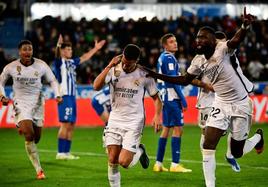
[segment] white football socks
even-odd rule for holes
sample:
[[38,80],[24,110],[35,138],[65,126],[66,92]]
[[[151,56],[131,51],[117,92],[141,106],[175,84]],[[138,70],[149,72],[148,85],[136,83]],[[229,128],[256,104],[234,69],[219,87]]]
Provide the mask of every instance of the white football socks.
[[42,170],[39,158],[39,154],[38,153],[36,144],[32,141],[25,141],[25,149],[28,156],[37,173]]
[[138,148],[137,151],[133,157],[132,161],[131,162],[128,167],[129,168],[134,167],[132,166],[136,165],[139,160],[141,155],[142,155],[143,151],[141,148]]
[[260,134],[256,134],[254,135],[250,138],[246,140],[243,150],[243,155],[244,155],[251,151],[260,140],[261,138]]
[[204,136],[205,138],[204,134],[201,134],[200,141],[200,149],[202,153],[204,141]]
[[206,187],[215,187],[215,179],[216,181],[215,174],[216,167],[215,152],[217,151],[213,150],[203,149],[202,153],[203,157],[203,171],[205,179]]
[[112,164],[108,163],[108,175],[109,183],[111,187],[120,187],[121,185],[121,178],[119,170],[119,165],[117,164]]

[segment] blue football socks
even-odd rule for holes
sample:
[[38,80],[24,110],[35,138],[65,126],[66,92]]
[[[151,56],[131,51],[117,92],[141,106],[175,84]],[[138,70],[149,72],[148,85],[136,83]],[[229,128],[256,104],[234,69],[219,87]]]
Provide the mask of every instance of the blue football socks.
[[64,153],[65,151],[65,141],[67,140],[59,138],[58,141],[58,153]]
[[69,140],[64,140],[66,141],[65,144],[65,151],[63,152],[68,153],[70,152],[71,145],[71,141]]
[[172,155],[172,162],[175,163],[179,163],[180,161],[180,157],[181,141],[181,137],[172,137],[171,141]]
[[157,156],[156,160],[160,162],[163,162],[163,158],[164,158],[165,151],[167,140],[167,138],[161,138],[160,136],[158,143],[158,147]]

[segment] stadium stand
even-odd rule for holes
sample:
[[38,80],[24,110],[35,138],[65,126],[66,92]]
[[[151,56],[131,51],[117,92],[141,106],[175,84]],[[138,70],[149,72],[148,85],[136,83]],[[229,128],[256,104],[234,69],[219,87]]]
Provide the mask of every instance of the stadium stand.
[[[51,63],[53,59],[56,41],[59,33],[63,34],[65,40],[70,41],[74,44],[74,53],[78,56],[89,49],[94,46],[94,39],[106,39],[107,43],[103,50],[97,54],[87,63],[78,69],[78,82],[81,84],[91,84],[95,77],[113,56],[118,53],[123,46],[128,43],[135,43],[142,47],[142,61],[147,63],[145,65],[151,68],[155,68],[156,62],[160,52],[159,37],[168,32],[174,33],[178,41],[179,47],[179,51],[177,55],[179,61],[183,63],[184,70],[188,67],[190,62],[194,55],[193,47],[195,44],[194,37],[199,27],[205,25],[209,25],[219,30],[225,31],[229,39],[233,35],[232,28],[237,28],[241,25],[241,21],[240,17],[231,17],[227,15],[220,18],[209,15],[205,15],[201,18],[194,15],[175,17],[171,17],[168,19],[160,20],[156,17],[149,21],[145,17],[135,21],[131,19],[126,21],[122,17],[115,21],[108,19],[102,20],[94,19],[89,21],[83,18],[79,21],[75,21],[72,17],[63,20],[59,17],[46,16],[41,19],[34,20],[30,23],[31,27],[27,30],[23,37],[23,26],[22,22],[17,20],[23,17],[21,11],[17,11],[16,16],[16,20],[10,19],[10,11],[8,14],[4,12],[1,16],[0,35],[1,45],[7,54],[12,48],[14,43],[18,40],[24,37],[32,41],[36,52],[35,56]],[[254,29],[249,34],[244,43],[240,47],[237,52],[243,71],[251,80],[258,81],[268,81],[267,72],[268,74],[268,20],[259,20],[253,25]],[[249,69],[249,64],[256,63],[260,64],[259,76],[255,77]],[[16,36],[12,34],[7,41],[7,35],[11,29],[18,31]],[[177,1],[168,0],[166,1],[158,0],[158,2],[165,3],[172,3]],[[89,0],[75,1],[76,2],[94,2]],[[228,1],[210,1],[207,2],[214,2],[223,3]],[[11,9],[11,3],[9,3],[6,11]],[[17,4],[16,9],[21,10],[20,4]],[[120,2],[136,2],[134,1],[117,1]],[[64,2],[59,0],[49,2]],[[34,1],[37,2],[46,2],[48,1]],[[267,1],[257,1],[261,3]],[[107,3],[108,1],[101,1]]]

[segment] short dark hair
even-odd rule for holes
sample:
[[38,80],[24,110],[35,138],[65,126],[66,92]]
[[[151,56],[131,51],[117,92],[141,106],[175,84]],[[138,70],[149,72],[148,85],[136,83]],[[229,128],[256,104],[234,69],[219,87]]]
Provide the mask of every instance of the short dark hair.
[[205,27],[202,27],[198,30],[200,31],[204,30],[215,36],[215,31],[212,27],[208,26],[203,26]]
[[133,44],[129,44],[124,48],[123,52],[124,56],[126,59],[127,60],[138,60],[141,52],[140,48],[137,45]]
[[28,40],[21,40],[19,44],[18,45],[18,49],[19,49],[24,45],[28,45],[26,44],[31,45],[32,45],[32,42]]
[[72,43],[70,42],[65,42],[61,44],[60,48],[63,49],[67,47],[72,47]]
[[219,40],[226,39],[227,39],[227,37],[225,33],[221,31],[216,31],[215,34],[216,39],[221,39]]
[[175,37],[174,34],[170,33],[169,33],[165,34],[165,35],[161,37],[160,41],[161,43],[161,45],[166,44],[168,39],[172,37]]

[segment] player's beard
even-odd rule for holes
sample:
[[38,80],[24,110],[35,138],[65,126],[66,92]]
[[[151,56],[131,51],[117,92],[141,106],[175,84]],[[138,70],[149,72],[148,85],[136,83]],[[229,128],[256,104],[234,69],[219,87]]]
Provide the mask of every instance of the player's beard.
[[126,68],[123,66],[123,70],[127,73],[129,73],[133,72],[136,68],[136,63],[134,64],[130,67]]
[[205,54],[211,51],[213,51],[213,48],[210,46],[205,46],[207,47],[201,46],[200,48],[196,47],[195,52],[196,50],[196,53],[200,55]]

